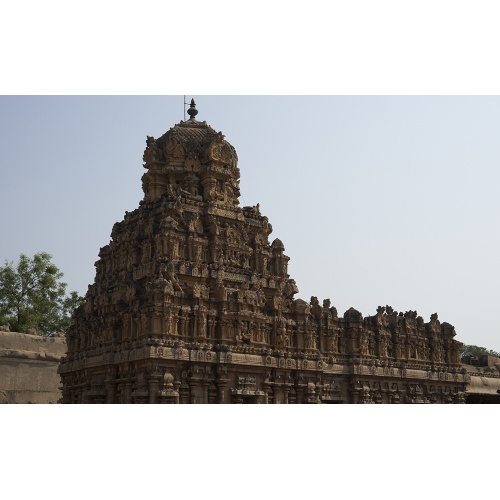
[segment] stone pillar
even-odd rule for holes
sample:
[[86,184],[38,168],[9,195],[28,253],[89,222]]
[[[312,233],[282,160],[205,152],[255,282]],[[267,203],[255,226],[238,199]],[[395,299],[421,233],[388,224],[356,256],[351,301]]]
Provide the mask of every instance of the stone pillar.
[[83,404],[88,404],[88,397],[85,389],[82,388],[80,392],[80,402]]
[[299,404],[303,404],[304,392],[304,388],[299,386],[299,387],[296,388],[296,403]]
[[358,403],[359,395],[359,391],[357,390],[352,390],[351,392],[352,404],[356,404]]
[[203,396],[203,404],[207,404],[209,403],[208,396],[208,391],[209,385],[210,385],[208,381],[204,381],[202,382]]
[[269,386],[265,385],[263,385],[264,399],[263,403],[265,404],[269,404],[269,400],[268,395],[270,389]]
[[290,389],[289,387],[285,386],[283,387],[284,399],[284,404],[288,404],[288,396]]
[[178,332],[180,336],[185,336],[185,333],[186,319],[184,315],[184,314],[183,310],[179,319],[180,324],[180,328]]
[[132,384],[131,382],[127,382],[125,383],[125,387],[124,394],[123,403],[127,404],[131,404],[131,400]]
[[196,404],[196,398],[195,391],[192,389],[199,387],[199,381],[191,381],[190,383],[189,381],[190,395],[190,403],[192,404]]
[[227,382],[227,380],[221,380],[216,382],[218,391],[218,404],[225,404],[225,389]]
[[106,404],[113,404],[115,401],[115,383],[112,381],[107,381],[105,382],[106,390]]
[[[194,338],[198,338],[199,337],[198,318],[198,312],[196,309],[193,316],[193,336]],[[198,308],[198,306],[196,306],[194,307]]]
[[268,404],[274,404],[274,392],[272,387],[269,388],[268,399]]
[[156,378],[151,378],[148,380],[149,400],[149,404],[155,404],[157,403],[157,399],[159,387],[159,380]]
[[208,403],[211,404],[212,404],[216,402],[217,392],[217,388],[213,385],[211,385],[208,389]]
[[179,393],[179,399],[180,404],[188,404],[189,402],[189,387],[187,384],[183,385],[180,386]]
[[117,386],[116,401],[118,404],[123,404],[124,400],[124,389],[125,385],[124,382],[120,382]]
[[213,317],[209,317],[211,318],[208,321],[208,327],[209,331],[208,336],[210,338],[215,338],[215,328],[216,322],[214,318]]

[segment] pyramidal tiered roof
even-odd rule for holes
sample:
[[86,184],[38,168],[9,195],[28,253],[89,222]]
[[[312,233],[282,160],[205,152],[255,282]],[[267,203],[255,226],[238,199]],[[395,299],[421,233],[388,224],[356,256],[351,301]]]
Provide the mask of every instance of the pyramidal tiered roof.
[[[288,274],[288,259],[281,240],[268,241],[273,228],[258,206],[239,207],[239,174],[237,153],[221,133],[195,118],[198,113],[192,100],[188,120],[179,123],[159,138],[148,137],[143,159],[146,171],[142,178],[144,197],[139,207],[113,226],[110,243],[100,250],[95,281],[89,288],[84,305],[76,312],[74,325],[68,332],[68,354],[61,364],[64,402],[284,402],[369,401],[382,396],[382,382],[389,386],[389,379],[410,365],[435,374],[436,381],[443,368],[456,372],[459,362],[453,326],[439,323],[435,317],[427,325],[415,314],[395,315],[391,308],[379,308],[376,316],[364,319],[353,308],[341,319],[327,298],[321,307],[316,296],[308,302],[293,297],[299,290]],[[380,368],[381,379],[375,388],[359,376],[353,381],[350,376],[363,373],[352,369],[367,366],[372,375]],[[397,386],[383,393],[386,402],[395,402],[409,390]],[[445,396],[460,401],[463,381],[457,379]],[[446,397],[438,391],[436,398]],[[415,398],[425,396],[413,392]]]

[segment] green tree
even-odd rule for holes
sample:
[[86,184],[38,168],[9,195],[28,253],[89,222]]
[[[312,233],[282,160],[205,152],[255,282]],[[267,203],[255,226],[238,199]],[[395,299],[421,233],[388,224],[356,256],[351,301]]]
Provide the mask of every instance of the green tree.
[[60,323],[58,330],[66,331],[68,327],[72,324],[72,316],[75,310],[84,303],[85,300],[84,297],[79,296],[77,292],[72,291],[69,296],[64,299],[62,305],[62,315]]
[[72,292],[69,297],[66,297],[66,284],[60,281],[64,274],[51,262],[52,256],[45,252],[39,252],[32,259],[22,253],[16,266],[11,262],[6,261],[4,267],[0,267],[0,319],[10,324],[11,330],[23,332],[30,328],[35,328],[40,334],[48,334],[68,327],[71,321],[72,308],[78,306],[83,300],[76,292]]
[[489,355],[492,356],[500,357],[500,353],[497,352],[493,350],[478,346],[474,345],[469,345],[463,344],[461,348],[462,357],[465,353],[469,353],[473,356]]

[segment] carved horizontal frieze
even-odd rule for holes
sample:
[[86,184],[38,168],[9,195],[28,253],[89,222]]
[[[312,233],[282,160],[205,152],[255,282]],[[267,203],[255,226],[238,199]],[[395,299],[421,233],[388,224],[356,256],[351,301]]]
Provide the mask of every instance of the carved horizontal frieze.
[[244,353],[225,352],[227,353],[220,353],[220,361],[224,363],[233,364],[243,364],[259,366],[264,364],[264,356],[260,355],[256,355]]
[[224,280],[242,283],[246,283],[250,281],[249,276],[245,274],[241,274],[232,272],[228,272],[224,271]]
[[224,209],[216,207],[211,207],[207,209],[207,214],[212,215],[223,217],[230,219],[239,220],[243,221],[244,217],[242,213],[241,213],[236,210],[232,210]]

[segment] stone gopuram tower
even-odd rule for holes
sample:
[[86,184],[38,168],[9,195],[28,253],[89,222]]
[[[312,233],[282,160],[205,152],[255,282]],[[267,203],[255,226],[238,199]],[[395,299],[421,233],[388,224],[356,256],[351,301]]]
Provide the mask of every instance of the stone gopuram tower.
[[379,307],[375,316],[365,318],[352,307],[340,318],[328,298],[321,305],[315,296],[308,302],[293,297],[299,290],[287,273],[288,260],[281,240],[270,241],[272,226],[257,206],[239,207],[239,172],[236,152],[221,133],[195,118],[198,112],[192,100],[188,120],[177,124],[157,140],[148,136],[144,159],[145,173],[142,178],[144,197],[139,207],[113,226],[110,243],[100,250],[94,285],[89,286],[84,305],[75,312],[74,324],[67,333],[68,351],[59,368],[63,385],[62,403],[373,403],[463,402],[468,377],[460,364],[459,347],[453,326],[438,321],[436,313],[427,324],[414,310],[399,314],[390,307]]

